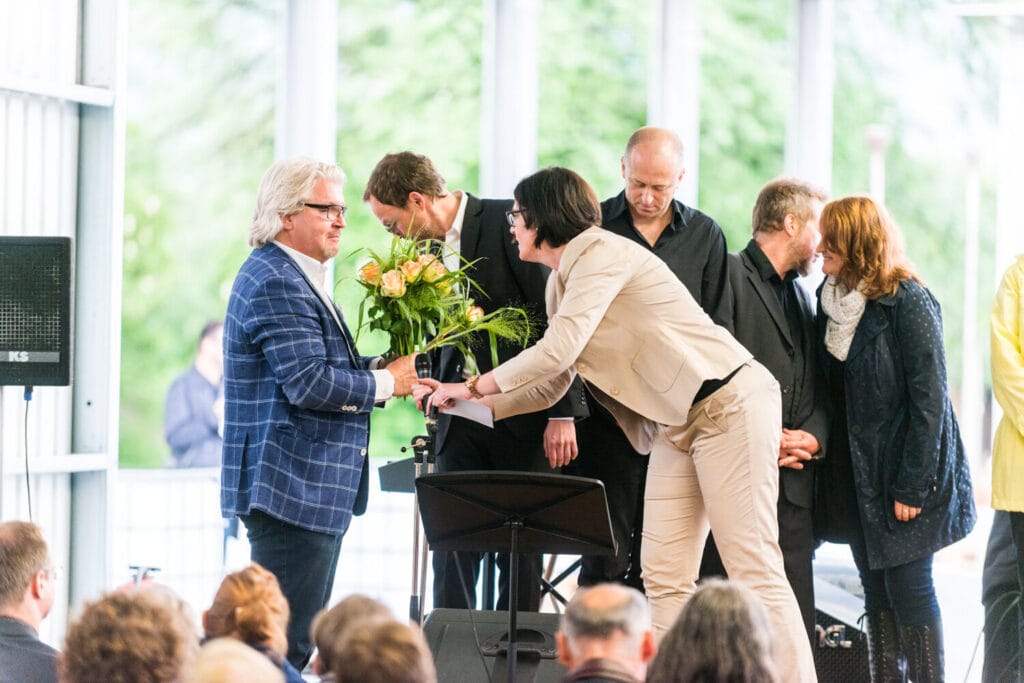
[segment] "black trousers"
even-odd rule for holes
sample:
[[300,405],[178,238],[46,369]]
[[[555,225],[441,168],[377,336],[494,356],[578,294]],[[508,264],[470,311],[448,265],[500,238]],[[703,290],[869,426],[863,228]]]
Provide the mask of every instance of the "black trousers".
[[982,602],[985,612],[984,632],[985,636],[985,646],[982,678],[985,683],[996,683],[1020,680],[1019,644],[1020,640],[1020,610],[1021,584],[1018,576],[1017,553],[1013,538],[1011,524],[1011,513],[1004,511],[995,511],[985,557],[982,581]]
[[301,672],[314,650],[309,628],[316,613],[327,605],[332,591],[343,536],[320,533],[301,528],[269,516],[261,511],[255,510],[240,518],[246,529],[251,548],[251,560],[261,565],[275,575],[290,608],[290,619],[288,627],[288,660]]
[[649,458],[636,452],[612,417],[592,398],[588,401],[592,414],[575,425],[580,456],[562,471],[567,474],[598,479],[604,484],[609,510],[612,531],[617,547],[616,556],[583,556],[577,584],[585,586],[606,582],[625,583],[643,591],[640,567],[640,548],[642,540],[644,488]]
[[[813,643],[815,628],[815,617],[813,575],[813,552],[815,548],[812,510],[798,506],[790,502],[780,493],[778,505],[779,534],[779,543],[783,556],[786,576],[797,600],[808,637]],[[713,536],[709,533],[700,569],[700,579],[717,576],[725,577],[727,574],[718,553]]]
[[[438,472],[453,472],[475,470],[504,470],[546,472],[551,471],[544,454],[542,434],[538,433],[535,439],[521,440],[501,422],[497,422],[492,429],[455,416],[452,420],[437,458]],[[433,608],[472,609],[476,607],[475,593],[483,554],[472,552],[434,552],[432,562],[434,574],[433,593]],[[517,608],[521,611],[539,611],[542,556],[520,554],[517,587]],[[499,593],[496,607],[500,610],[508,610],[510,592],[509,587],[510,562],[508,553],[499,553],[497,561],[499,572]]]

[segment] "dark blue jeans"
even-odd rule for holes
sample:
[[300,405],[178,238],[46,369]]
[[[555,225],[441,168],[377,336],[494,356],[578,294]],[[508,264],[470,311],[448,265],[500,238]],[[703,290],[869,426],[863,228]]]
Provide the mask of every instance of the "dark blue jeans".
[[873,570],[868,565],[866,546],[862,537],[849,544],[858,570],[865,595],[865,610],[869,612],[881,610],[892,610],[900,627],[934,624],[942,619],[932,579],[933,556],[889,568]]
[[288,629],[288,660],[301,672],[312,654],[313,644],[310,635],[310,624],[317,612],[326,606],[331,594],[343,536],[313,532],[276,519],[258,510],[254,510],[248,515],[239,516],[246,528],[251,548],[251,560],[261,565],[275,575],[289,604],[291,614]]

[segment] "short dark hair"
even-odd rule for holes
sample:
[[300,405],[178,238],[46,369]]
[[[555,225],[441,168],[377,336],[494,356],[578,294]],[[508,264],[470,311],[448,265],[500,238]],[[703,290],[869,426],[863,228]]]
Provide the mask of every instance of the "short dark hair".
[[794,178],[780,177],[771,181],[764,186],[759,194],[752,212],[752,228],[754,234],[775,232],[783,229],[785,215],[792,214],[805,222],[813,216],[813,201],[817,200],[823,203],[827,201],[827,194],[821,189],[809,183]]
[[363,194],[363,202],[368,201],[372,197],[383,204],[403,208],[407,205],[410,192],[416,192],[432,198],[441,197],[448,195],[444,179],[428,157],[409,151],[389,154],[382,158],[372,171]]
[[198,339],[198,343],[201,344],[206,339],[224,327],[224,324],[222,320],[210,320],[203,326]]
[[593,189],[580,175],[569,169],[561,167],[548,167],[522,179],[515,188],[514,195],[527,227],[536,230],[535,247],[546,241],[550,247],[559,247],[590,227],[601,224],[601,209],[597,196]]

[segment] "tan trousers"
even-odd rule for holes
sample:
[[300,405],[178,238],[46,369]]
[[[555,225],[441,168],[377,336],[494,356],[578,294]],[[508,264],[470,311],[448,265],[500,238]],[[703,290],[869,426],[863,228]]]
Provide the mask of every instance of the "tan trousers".
[[664,429],[651,453],[646,486],[642,555],[643,579],[652,609],[655,634],[659,639],[672,625],[696,587],[703,546],[711,528],[729,577],[748,586],[760,597],[773,626],[773,653],[782,681],[816,681],[812,654],[796,599],[786,579],[778,537],[777,507],[778,489],[778,450],[781,433],[781,406],[779,385],[768,371],[753,360],[720,389],[691,408],[686,425]]

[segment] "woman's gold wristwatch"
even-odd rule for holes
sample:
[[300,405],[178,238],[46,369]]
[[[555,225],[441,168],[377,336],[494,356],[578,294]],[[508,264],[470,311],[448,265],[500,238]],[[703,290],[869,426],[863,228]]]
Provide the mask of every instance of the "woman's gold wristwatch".
[[477,390],[477,384],[480,379],[480,375],[476,375],[469,378],[465,381],[465,385],[471,394],[474,398],[481,399],[485,396]]

